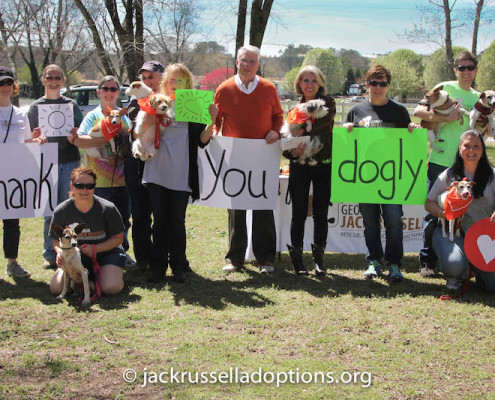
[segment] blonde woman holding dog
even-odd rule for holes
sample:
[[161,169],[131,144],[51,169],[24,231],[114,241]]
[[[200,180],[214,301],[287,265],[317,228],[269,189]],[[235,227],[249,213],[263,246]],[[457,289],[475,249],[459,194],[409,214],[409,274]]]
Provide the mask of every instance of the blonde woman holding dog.
[[[461,225],[462,230],[465,234],[475,222],[488,217],[494,222],[493,227],[495,231],[495,170],[489,161],[487,157],[485,144],[480,133],[476,130],[467,130],[461,136],[454,164],[449,168],[440,174],[428,194],[425,206],[426,211],[435,217],[445,218],[445,213],[438,204],[437,200],[439,195],[455,181],[460,181],[464,178],[475,183],[473,190],[473,199],[462,220]],[[454,242],[450,242],[449,237],[443,237],[441,226],[437,226],[433,234],[432,244],[435,252],[439,258],[439,266],[446,278],[446,287],[450,290],[458,290],[468,278],[469,262],[464,250],[464,237],[454,237]],[[495,272],[486,272],[473,267],[477,283],[486,290],[495,293]]]
[[[297,275],[308,275],[308,271],[303,263],[304,227],[308,211],[309,191],[310,185],[313,184],[313,195],[312,208],[314,224],[314,242],[311,246],[315,273],[320,276],[324,276],[326,272],[323,259],[328,231],[327,215],[330,200],[331,150],[332,133],[336,109],[334,97],[326,95],[327,87],[325,79],[321,71],[315,66],[305,66],[299,72],[295,80],[294,87],[297,94],[301,96],[300,104],[315,99],[321,99],[325,101],[325,105],[328,109],[328,113],[323,117],[315,120],[310,132],[306,132],[305,128],[300,128],[297,134],[319,138],[323,148],[312,157],[318,162],[315,166],[307,164],[302,165],[297,162],[290,162],[289,188],[292,204],[291,235],[291,245],[287,245],[295,271]],[[285,157],[295,160],[303,153],[306,145],[301,143],[297,148],[284,152]]]
[[[22,143],[37,142],[41,144],[46,143],[46,137],[40,135],[40,129],[38,128],[31,132],[29,121],[25,112],[13,105],[10,101],[11,97],[19,95],[19,86],[14,77],[13,71],[9,68],[4,66],[0,66],[0,139],[4,143]],[[29,277],[30,273],[25,270],[17,263],[18,250],[20,238],[20,234],[19,219],[5,219],[3,222],[3,246],[5,258],[8,260],[6,271],[7,275],[16,278],[25,277]]]
[[[114,204],[94,194],[97,180],[97,176],[91,168],[80,167],[72,171],[70,184],[71,190],[70,198],[58,205],[54,211],[52,225],[75,227],[80,224],[84,224],[84,230],[78,235],[77,242],[81,252],[81,261],[94,281],[95,277],[94,272],[93,256],[96,251],[96,260],[101,269],[99,285],[103,294],[112,295],[120,292],[123,287],[123,270],[126,260],[125,252],[122,247],[124,232],[124,225],[119,212]],[[59,267],[52,278],[50,285],[50,291],[57,296],[63,291],[63,271],[61,267],[64,261],[61,252],[59,238],[50,228],[50,236],[53,240],[53,247],[57,253],[56,262]]]
[[[153,243],[149,260],[150,268],[149,280],[156,283],[164,281],[169,262],[176,282],[180,283],[186,281],[186,272],[192,271],[186,256],[186,243],[185,214],[190,195],[194,201],[199,198],[199,187],[197,157],[198,147],[203,147],[207,145],[212,135],[212,123],[206,125],[195,123],[177,122],[172,116],[171,123],[161,132],[160,145],[155,156],[145,164],[142,182],[148,188],[153,216]],[[161,93],[175,99],[175,89],[193,89],[193,78],[191,73],[184,64],[178,63],[169,65],[165,70],[160,88]],[[218,111],[216,106],[212,104],[209,109],[211,121],[215,121]]]

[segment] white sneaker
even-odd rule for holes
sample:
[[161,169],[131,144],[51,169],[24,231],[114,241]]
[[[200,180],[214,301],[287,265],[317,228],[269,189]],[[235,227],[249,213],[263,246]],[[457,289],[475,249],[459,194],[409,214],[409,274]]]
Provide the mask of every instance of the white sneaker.
[[130,255],[126,254],[126,260],[125,267],[131,267],[135,265],[136,263],[136,262]]
[[434,276],[436,275],[434,269],[433,269],[426,267],[422,267],[420,271],[420,275],[423,277],[429,277]]
[[242,265],[232,264],[234,263],[229,263],[221,269],[223,270],[221,271],[225,272],[230,273],[238,271],[242,268]]
[[268,262],[267,262],[262,265],[260,265],[260,269],[261,273],[266,273],[264,274],[272,273],[276,270],[275,269],[272,263]]
[[26,277],[30,277],[31,275],[28,271],[24,270],[16,261],[11,262],[13,263],[7,264],[6,272],[8,276],[16,278]]

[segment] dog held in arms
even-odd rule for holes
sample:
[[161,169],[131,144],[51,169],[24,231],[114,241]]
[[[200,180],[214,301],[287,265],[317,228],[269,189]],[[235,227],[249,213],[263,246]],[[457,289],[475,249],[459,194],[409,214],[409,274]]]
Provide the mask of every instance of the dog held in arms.
[[[424,97],[419,103],[419,104],[427,107],[428,111],[432,110],[437,114],[445,116],[449,115],[458,105],[457,101],[452,100],[447,92],[443,90],[443,86],[441,85],[427,92]],[[444,122],[434,122],[421,120],[421,127],[426,128],[428,140],[431,148],[438,152],[442,153],[445,151],[435,145],[439,132],[446,123]],[[457,110],[461,125],[463,125],[463,115],[466,111],[464,109],[458,108]],[[443,142],[443,139],[438,139],[439,142]]]
[[438,196],[438,204],[445,212],[446,218],[441,218],[443,237],[448,237],[445,229],[446,221],[449,221],[449,241],[454,242],[454,231],[457,237],[460,237],[460,227],[462,219],[468,208],[472,200],[474,182],[470,182],[465,178],[461,181],[454,181],[451,185],[449,189]]
[[[485,142],[489,134],[495,139],[495,124],[494,120],[495,112],[495,90],[487,90],[479,95],[479,99],[478,101],[470,112],[466,112],[470,119],[470,129],[477,129],[481,133]],[[485,115],[488,120],[487,123],[480,123],[480,117],[484,117]]]
[[[107,110],[102,109],[102,113],[106,116],[89,131],[88,135],[94,138],[104,137],[110,145],[112,153],[116,154],[116,146],[114,138],[122,130],[122,116],[127,114],[127,108],[123,108],[119,110],[112,110],[108,108]],[[103,158],[106,156],[105,145],[100,147],[96,147],[84,148],[85,153],[89,156],[95,158]]]
[[63,288],[61,294],[56,298],[65,299],[69,286],[70,279],[75,284],[83,284],[84,296],[82,302],[83,305],[90,305],[90,290],[88,277],[89,275],[88,271],[83,265],[81,261],[81,254],[79,249],[77,246],[77,235],[81,233],[84,228],[84,224],[79,224],[74,228],[69,227],[62,228],[54,223],[52,229],[53,233],[59,238],[59,243],[61,251],[61,255],[63,259],[63,263],[61,268],[63,271]]
[[135,158],[139,158],[143,161],[149,160],[156,154],[156,150],[160,147],[160,132],[164,127],[169,126],[174,115],[173,108],[172,99],[164,94],[151,94],[150,97],[139,99],[138,103],[141,109],[137,114],[134,135],[135,139],[132,145],[132,153]]
[[[299,104],[288,113],[286,122],[285,122],[280,131],[282,137],[286,138],[298,136],[296,132],[300,129],[305,129],[306,132],[311,132],[315,119],[322,118],[328,114],[328,109],[325,105],[325,101],[321,99],[315,99],[307,102]],[[323,146],[317,136],[312,136],[303,153],[297,158],[297,162],[302,165],[308,163],[308,165],[313,166],[317,164],[317,161],[313,159],[313,156],[321,150]]]

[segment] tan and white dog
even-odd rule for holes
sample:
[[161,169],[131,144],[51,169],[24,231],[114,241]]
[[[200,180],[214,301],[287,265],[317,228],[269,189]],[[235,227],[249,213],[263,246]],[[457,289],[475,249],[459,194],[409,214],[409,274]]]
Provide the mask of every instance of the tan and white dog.
[[[445,116],[449,115],[458,105],[457,101],[452,100],[447,92],[443,90],[443,86],[441,85],[427,92],[424,97],[419,103],[419,104],[427,107],[428,111],[432,110],[437,114]],[[445,151],[437,147],[435,143],[437,140],[438,134],[441,129],[446,123],[444,122],[434,122],[421,120],[421,127],[426,128],[427,132],[428,142],[430,143],[430,147],[436,151],[441,153]],[[461,126],[463,123],[463,114],[465,110],[458,108],[458,114]],[[439,142],[443,142],[443,139],[438,139]]]
[[80,250],[77,246],[77,236],[84,228],[84,224],[79,224],[74,228],[68,227],[62,228],[59,226],[54,224],[52,228],[53,233],[59,238],[59,246],[61,250],[61,255],[63,259],[63,263],[61,268],[63,271],[63,288],[61,294],[56,298],[65,299],[69,286],[69,282],[71,279],[74,283],[83,285],[84,295],[82,302],[83,305],[90,305],[90,290],[88,277],[89,273],[82,263]]
[[[285,122],[280,131],[281,136],[285,138],[293,137],[297,136],[296,133],[299,129],[305,129],[306,132],[311,132],[315,119],[322,118],[328,114],[328,109],[325,105],[325,101],[321,99],[315,99],[307,102],[298,104],[288,113],[286,122]],[[313,159],[313,156],[321,150],[323,146],[317,136],[313,136],[306,146],[303,153],[297,158],[297,162],[302,165],[308,163],[308,165],[313,166],[317,164],[317,161]]]
[[[150,160],[156,153],[157,147],[155,144],[157,132],[158,136],[158,141],[161,130],[170,124],[174,114],[173,109],[173,102],[171,98],[163,94],[152,94],[149,98],[148,104],[140,103],[141,109],[137,114],[134,131],[134,135],[135,139],[132,145],[132,153],[135,158],[139,158],[143,161]],[[158,128],[159,132],[156,131]]]
[[460,237],[460,227],[463,217],[467,210],[472,200],[474,182],[470,182],[465,178],[461,181],[453,181],[449,190],[442,193],[438,196],[438,204],[445,212],[447,218],[440,218],[442,226],[443,238],[447,237],[446,228],[445,230],[447,220],[449,223],[449,241],[454,242],[454,231],[457,237]]
[[[480,94],[478,101],[470,112],[466,112],[470,119],[470,129],[477,129],[481,134],[485,142],[489,134],[495,139],[495,124],[494,120],[495,112],[495,90],[488,90]],[[487,116],[488,121],[483,127],[478,121],[479,117],[483,115]]]
[[138,99],[145,98],[147,97],[153,93],[152,89],[147,86],[147,85],[140,81],[133,81],[126,90],[125,92],[127,95],[136,97]]
[[[106,116],[89,131],[88,135],[94,138],[102,137],[106,137],[110,145],[112,153],[116,154],[116,146],[113,137],[121,131],[122,127],[122,116],[127,114],[127,108],[123,108],[119,110],[102,109],[102,113]],[[88,156],[95,158],[103,158],[107,155],[105,151],[105,145],[98,147],[92,147],[83,149]]]

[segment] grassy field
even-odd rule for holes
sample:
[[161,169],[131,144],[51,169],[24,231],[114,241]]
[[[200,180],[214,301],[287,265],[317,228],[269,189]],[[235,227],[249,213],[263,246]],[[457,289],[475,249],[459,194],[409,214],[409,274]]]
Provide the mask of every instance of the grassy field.
[[[287,254],[283,253],[274,276],[261,276],[255,265],[249,265],[245,272],[229,275],[222,274],[223,259],[227,246],[226,211],[190,205],[187,214],[188,256],[196,273],[184,285],[168,281],[162,285],[150,285],[133,267],[125,271],[125,291],[112,298],[102,298],[89,309],[83,309],[73,295],[61,303],[49,294],[48,283],[53,272],[42,270],[42,219],[21,220],[22,235],[19,262],[33,274],[31,278],[15,281],[7,277],[0,281],[0,399],[440,399],[495,399],[495,349],[493,339],[495,297],[478,291],[471,285],[466,295],[455,301],[441,301],[438,297],[444,293],[444,278],[423,279],[417,272],[417,254],[407,254],[404,259],[405,282],[391,286],[384,280],[362,281],[363,255],[327,253],[325,258],[330,274],[324,280],[311,277],[295,278]],[[170,375],[171,370],[188,374],[180,384],[180,375]],[[235,381],[235,367],[238,373],[237,382],[227,383],[231,370]],[[200,380],[209,378],[210,383],[194,383],[197,373]],[[495,161],[495,148],[490,148],[491,159]],[[245,383],[247,374],[251,374],[252,383]],[[304,259],[308,265],[311,259],[307,253]],[[259,370],[267,382],[260,382]]]

